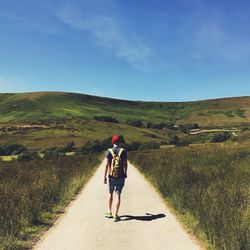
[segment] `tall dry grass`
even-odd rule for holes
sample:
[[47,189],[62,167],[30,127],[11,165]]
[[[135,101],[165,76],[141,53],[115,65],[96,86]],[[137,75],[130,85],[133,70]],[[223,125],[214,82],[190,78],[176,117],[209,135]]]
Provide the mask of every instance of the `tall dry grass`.
[[45,212],[50,213],[57,206],[66,203],[80,190],[99,162],[99,156],[92,154],[93,155],[64,157],[48,160],[44,159],[27,161],[0,162],[0,249],[20,249],[25,248],[25,243],[23,243],[28,236],[24,230],[32,226],[46,224],[43,216]]
[[250,148],[231,145],[210,145],[206,146],[177,148],[171,148],[163,150],[155,150],[130,153],[129,159],[145,174],[178,211],[182,213],[191,214],[198,222],[194,230],[204,232],[215,248],[219,249],[238,250],[245,250],[250,249]]

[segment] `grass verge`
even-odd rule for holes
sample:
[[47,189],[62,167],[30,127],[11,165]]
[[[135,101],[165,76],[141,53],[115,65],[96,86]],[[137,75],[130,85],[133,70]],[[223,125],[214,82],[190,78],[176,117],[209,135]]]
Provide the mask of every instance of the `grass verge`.
[[178,211],[178,215],[199,239],[206,242],[206,248],[225,249],[249,249],[250,230],[249,226],[250,216],[249,210],[250,198],[249,191],[250,169],[250,149],[232,145],[225,145],[222,147],[219,145],[204,145],[199,147],[173,148],[140,152],[130,153],[131,160],[159,191],[172,207],[174,210]]
[[93,155],[62,157],[51,160],[42,159],[29,161],[0,162],[0,249],[6,250],[13,249],[28,249],[37,238],[38,233],[51,226],[58,214],[62,212],[69,203],[82,188],[89,179],[96,169],[100,162],[100,155]]

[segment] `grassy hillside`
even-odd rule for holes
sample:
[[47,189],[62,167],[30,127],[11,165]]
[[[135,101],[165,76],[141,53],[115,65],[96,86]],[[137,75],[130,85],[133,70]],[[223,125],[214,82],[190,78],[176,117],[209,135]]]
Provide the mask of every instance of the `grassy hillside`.
[[0,94],[0,122],[14,122],[26,120],[63,118],[68,117],[78,117],[88,119],[92,119],[96,116],[101,115],[111,116],[117,118],[122,124],[128,119],[139,119],[143,121],[162,122],[174,121],[178,123],[189,122],[196,122],[203,126],[217,126],[238,124],[242,124],[250,122],[250,97],[229,98],[191,102],[146,102],[119,100],[115,99],[92,96],[80,94],[53,92],[33,92],[35,93],[15,94]]
[[139,118],[143,120],[148,121],[152,119],[157,121],[168,120],[170,117],[170,113],[167,109],[165,112],[160,112],[161,110],[159,104],[135,102],[129,101],[122,101],[113,99],[90,96],[78,94],[66,93],[58,93],[49,92],[45,93],[10,94],[0,95],[0,122],[13,122],[25,120],[40,119],[49,119],[71,117],[79,117],[87,119],[92,119],[96,116],[101,115],[112,116],[124,123],[129,118]]
[[[91,140],[101,140],[106,138],[113,134],[123,134],[128,142],[138,141],[143,143],[153,141],[159,143],[164,143],[169,141],[171,137],[177,134],[182,139],[188,136],[166,128],[162,129],[157,129],[147,128],[146,124],[150,122],[156,124],[163,123],[181,124],[198,123],[201,128],[210,128],[247,127],[250,123],[250,97],[231,98],[190,102],[152,102],[130,101],[99,97],[73,93],[53,92],[34,92],[32,93],[6,94],[0,94],[0,144],[5,143],[19,143],[24,145],[29,148],[45,148],[57,146],[62,146],[72,141],[78,146],[82,145]],[[198,143],[210,140],[211,134],[205,135],[191,135],[187,139],[193,143]],[[95,116],[108,116],[117,119],[120,123],[109,123],[95,120]],[[134,127],[127,124],[127,119],[134,120],[139,120],[144,123],[144,127]],[[249,132],[246,131],[244,136]]]

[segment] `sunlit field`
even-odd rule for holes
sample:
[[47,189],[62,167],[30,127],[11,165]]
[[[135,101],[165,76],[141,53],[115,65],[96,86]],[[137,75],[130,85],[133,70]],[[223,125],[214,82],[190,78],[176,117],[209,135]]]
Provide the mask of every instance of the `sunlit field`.
[[94,154],[82,156],[72,156],[56,158],[49,160],[44,159],[27,161],[22,161],[0,162],[0,249],[26,249],[29,239],[32,239],[32,235],[36,233],[43,228],[48,227],[55,216],[72,198],[83,186],[96,168],[99,162],[99,155]]
[[171,204],[176,209],[182,214],[186,215],[187,222],[192,217],[196,222],[192,224],[193,230],[197,234],[205,233],[206,237],[210,240],[211,244],[218,249],[250,249],[250,226],[249,228],[250,217],[250,150],[248,145],[242,146],[231,144],[203,145],[191,147],[175,148],[169,148],[158,150],[145,151],[130,153],[130,159],[139,169],[157,188],[161,193]]

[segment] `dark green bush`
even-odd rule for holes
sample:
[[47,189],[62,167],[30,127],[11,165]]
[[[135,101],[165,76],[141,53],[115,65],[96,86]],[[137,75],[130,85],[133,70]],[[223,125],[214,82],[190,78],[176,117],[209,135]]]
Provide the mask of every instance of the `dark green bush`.
[[169,142],[170,145],[175,145],[177,147],[188,146],[189,144],[190,143],[186,140],[180,140],[178,136],[174,136]]
[[24,146],[19,144],[5,144],[1,146],[0,147],[0,156],[11,155],[15,154],[16,155],[17,155],[25,151],[26,150]]
[[94,141],[90,141],[85,144],[80,150],[82,153],[100,152],[103,151],[104,147],[103,149],[103,145],[101,141],[95,140]]
[[74,142],[72,142],[68,143],[65,147],[55,147],[46,149],[41,152],[42,153],[45,155],[43,157],[46,159],[50,159],[65,155],[66,152],[74,152],[78,149],[75,146]]
[[200,126],[196,123],[192,124],[183,124],[179,125],[179,130],[184,133],[189,133],[191,129],[198,129],[199,127]]
[[234,110],[235,114],[239,116],[241,118],[247,118],[246,114],[245,113],[246,110],[240,109],[236,110]]
[[242,132],[249,131],[249,127],[245,127],[241,129]]
[[163,123],[156,124],[158,123],[147,122],[147,128],[157,129],[161,129],[165,127],[165,123],[161,122]]
[[94,119],[98,121],[110,122],[114,123],[118,123],[120,122],[116,119],[112,117],[108,116],[95,116]]
[[45,159],[52,159],[57,158],[62,155],[57,149],[53,150],[54,149],[49,150],[51,149],[47,149],[44,154],[43,157]]
[[31,151],[26,151],[22,152],[18,157],[18,160],[31,160],[40,159],[40,157],[37,152]]
[[[88,142],[84,145],[78,150],[78,153],[84,153],[101,152],[107,150],[109,148],[113,147],[112,141],[112,137],[109,137],[101,141],[96,140],[94,141],[90,141]],[[121,135],[119,135],[121,145],[125,145],[126,143],[124,137]]]
[[70,152],[74,152],[76,149],[74,142],[73,141],[69,143],[66,145],[66,146],[59,149],[58,150],[62,153]]
[[128,151],[134,151],[139,149],[141,145],[141,143],[137,142],[133,142],[128,144],[123,144],[122,147],[126,149]]
[[127,120],[127,124],[135,127],[143,127],[143,122],[140,120],[129,120],[131,119]]
[[178,136],[174,135],[176,136],[173,136],[169,142],[170,145],[173,145],[178,146],[180,144],[180,140]]
[[219,133],[215,134],[211,140],[211,142],[222,142],[228,140],[231,136],[229,132],[225,132],[223,133]]
[[166,122],[165,124],[164,122],[164,127],[166,127],[166,128],[175,130],[174,125],[175,127],[175,123],[173,122]]

